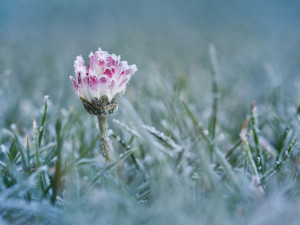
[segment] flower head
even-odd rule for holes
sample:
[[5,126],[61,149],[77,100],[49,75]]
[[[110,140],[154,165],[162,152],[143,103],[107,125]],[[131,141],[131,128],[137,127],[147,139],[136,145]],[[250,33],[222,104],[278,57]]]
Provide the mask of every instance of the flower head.
[[85,108],[90,114],[97,115],[106,115],[111,113],[117,108],[117,100],[120,95],[124,94],[127,84],[131,77],[137,70],[136,65],[128,65],[127,61],[121,61],[121,57],[114,54],[110,54],[100,48],[95,53],[91,52],[89,56],[89,64],[86,69],[82,56],[78,56],[74,62],[76,81],[71,75],[70,78],[74,87],[76,94],[83,104]]

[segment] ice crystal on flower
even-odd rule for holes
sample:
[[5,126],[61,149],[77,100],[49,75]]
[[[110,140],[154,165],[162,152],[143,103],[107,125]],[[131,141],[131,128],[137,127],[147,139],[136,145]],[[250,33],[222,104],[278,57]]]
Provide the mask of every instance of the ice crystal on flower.
[[137,71],[137,67],[134,65],[128,65],[127,61],[121,61],[121,57],[114,54],[110,54],[100,48],[95,53],[91,52],[89,55],[89,64],[86,69],[82,56],[78,56],[74,62],[74,65],[76,80],[71,76],[70,77],[74,87],[76,94],[82,102],[86,110],[90,113],[96,115],[105,115],[113,112],[117,105],[116,104],[117,98],[125,92],[127,84],[133,74]]

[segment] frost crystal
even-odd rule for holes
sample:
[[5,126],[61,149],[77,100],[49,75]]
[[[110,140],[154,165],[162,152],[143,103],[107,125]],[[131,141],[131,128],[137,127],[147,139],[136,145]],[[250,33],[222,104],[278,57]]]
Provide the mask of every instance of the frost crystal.
[[117,98],[125,92],[126,86],[131,77],[137,70],[136,65],[128,65],[127,61],[121,61],[121,57],[114,54],[110,54],[100,48],[95,53],[91,52],[89,55],[89,64],[86,69],[82,56],[78,56],[74,62],[76,81],[71,75],[70,77],[77,96],[82,102],[85,108],[90,114],[99,115],[105,115],[113,112],[117,106],[116,102]]

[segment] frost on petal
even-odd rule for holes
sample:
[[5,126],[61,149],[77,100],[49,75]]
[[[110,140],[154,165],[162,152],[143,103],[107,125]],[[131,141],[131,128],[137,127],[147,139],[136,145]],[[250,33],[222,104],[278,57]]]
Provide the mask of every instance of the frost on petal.
[[106,51],[102,51],[102,50],[100,47],[95,53],[96,64],[101,68],[102,71],[106,66],[105,63],[106,65],[106,60],[108,53]]
[[84,60],[83,60],[82,56],[77,56],[76,60],[74,62],[74,69],[75,75],[77,79],[78,84],[81,84],[82,78],[82,74],[83,76],[86,72],[86,68],[84,64]]
[[123,81],[121,80],[123,80],[129,75],[130,71],[130,69],[125,69],[127,70],[122,71],[118,77],[118,81],[121,82]]
[[84,61],[81,55],[77,56],[75,61],[74,62],[75,71],[78,71],[78,69],[84,66]]
[[87,73],[90,73],[90,70],[93,70],[93,66],[94,56],[93,52],[90,52],[89,57],[90,58],[89,63],[87,70]]
[[120,56],[115,56],[117,55],[113,54],[108,56],[106,62],[107,60],[107,67],[113,67],[111,66],[115,67],[118,67],[120,59]]
[[89,77],[91,76],[85,76],[83,79],[83,83],[82,81],[83,86],[89,86]]
[[89,93],[92,98],[98,97],[99,87],[99,81],[97,77],[98,76],[92,75],[94,76],[90,76],[89,81]]
[[90,76],[86,76],[83,78],[82,87],[81,85],[83,95],[84,95],[89,102],[91,99],[90,89],[89,84]]
[[132,64],[134,65],[128,66],[128,67],[126,71],[125,70],[125,75],[129,75],[131,77],[137,70],[136,65]]
[[96,76],[90,76],[89,81],[89,86],[92,90],[96,90],[98,86],[98,80]]
[[123,79],[119,85],[119,88],[124,89],[125,89],[126,85],[128,81],[128,80],[126,77],[124,80]]
[[125,92],[126,86],[131,77],[137,70],[136,65],[128,65],[127,61],[121,61],[121,57],[114,54],[110,54],[100,48],[94,53],[92,51],[89,55],[89,64],[87,70],[84,64],[83,58],[80,56],[77,57],[74,63],[76,79],[71,78],[71,80],[78,96],[83,99],[92,104],[92,101],[94,98],[101,99],[101,97],[105,95],[111,101],[116,94]]
[[119,72],[118,81],[122,81],[124,78],[125,77],[129,76],[130,78],[137,70],[136,66],[134,65],[129,66],[127,62],[128,61],[122,61],[120,65]]
[[120,64],[119,69],[120,67],[120,71],[123,71],[127,69],[128,67],[128,62],[126,61],[121,61]]
[[135,73],[137,72],[137,68],[135,64],[134,64],[130,66],[131,68],[131,75],[130,73],[131,76]]

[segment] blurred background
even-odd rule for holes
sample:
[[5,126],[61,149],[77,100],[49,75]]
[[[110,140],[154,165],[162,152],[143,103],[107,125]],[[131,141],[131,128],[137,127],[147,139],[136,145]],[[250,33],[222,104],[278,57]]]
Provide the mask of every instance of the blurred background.
[[[200,224],[256,224],[299,224],[299,146],[295,147],[289,163],[286,156],[293,148],[293,137],[299,140],[300,102],[300,0],[294,0],[153,0],[149,1],[135,0],[80,1],[74,0],[0,0],[0,159],[7,155],[7,163],[1,160],[0,180],[0,224],[29,224],[55,224]],[[128,85],[125,96],[120,99],[119,110],[109,117],[116,159],[128,150],[134,151],[136,162],[133,157],[116,163],[120,174],[120,185],[108,174],[109,167],[105,165],[100,154],[97,139],[98,134],[96,117],[87,114],[75,94],[69,78],[74,72],[74,61],[77,55],[82,55],[87,65],[89,52],[99,48],[121,56],[130,64],[136,64],[138,70]],[[239,134],[254,99],[257,107],[257,120],[248,125],[250,149],[253,153],[259,148],[251,136],[250,127],[258,126],[259,142],[266,152],[269,177],[283,165],[282,169],[266,185],[266,193],[262,198],[258,178],[252,176],[244,156]],[[220,99],[217,112],[212,109],[213,95],[210,57],[208,49],[211,43],[215,45],[219,62],[220,72],[218,76]],[[46,186],[31,177],[41,172],[37,168],[40,150]],[[46,125],[41,121],[45,95],[50,95]],[[207,132],[211,134],[216,127],[216,135],[207,145],[199,134]],[[36,118],[39,127],[43,127],[38,138],[36,129],[32,130],[32,118]],[[29,165],[20,156],[25,146]],[[58,135],[59,125],[58,114],[62,120],[62,133]],[[52,199],[52,193],[54,189],[60,191],[56,199]],[[49,206],[50,198],[57,203],[55,207]],[[89,181],[95,186],[94,191],[89,190]],[[213,116],[217,114],[217,124],[213,125]],[[214,150],[214,145],[220,148],[220,153]],[[189,110],[184,109],[182,102],[186,103]],[[198,121],[203,126],[204,132],[199,128]],[[58,160],[61,153],[62,163]],[[66,219],[69,223],[59,222]],[[234,189],[237,183],[240,189]]]
[[[187,1],[173,0],[158,0],[146,1],[132,0],[100,1],[48,0],[44,1],[34,0],[16,0],[12,1],[0,1],[0,126],[8,127],[12,122],[22,125],[30,125],[32,117],[40,115],[40,108],[43,104],[43,95],[49,95],[52,103],[51,114],[56,114],[63,108],[75,107],[79,112],[84,110],[74,94],[68,77],[73,74],[73,63],[76,55],[82,55],[87,63],[89,51],[94,51],[99,47],[111,53],[119,54],[131,64],[137,64],[138,71],[129,85],[126,97],[136,104],[147,101],[147,98],[158,99],[163,94],[157,84],[170,86],[170,95],[173,87],[180,83],[185,89],[178,97],[178,101],[185,100],[196,104],[195,108],[207,115],[207,104],[212,100],[208,96],[210,89],[208,46],[211,42],[216,46],[221,70],[220,77],[221,107],[231,116],[243,120],[254,98],[259,104],[267,100],[274,87],[280,86],[288,100],[298,104],[299,100],[300,42],[300,3],[296,0],[285,1],[281,0],[263,1],[229,0],[225,1],[209,0],[191,0]],[[156,109],[139,104],[140,111],[152,111]],[[144,119],[151,123],[150,116]]]

